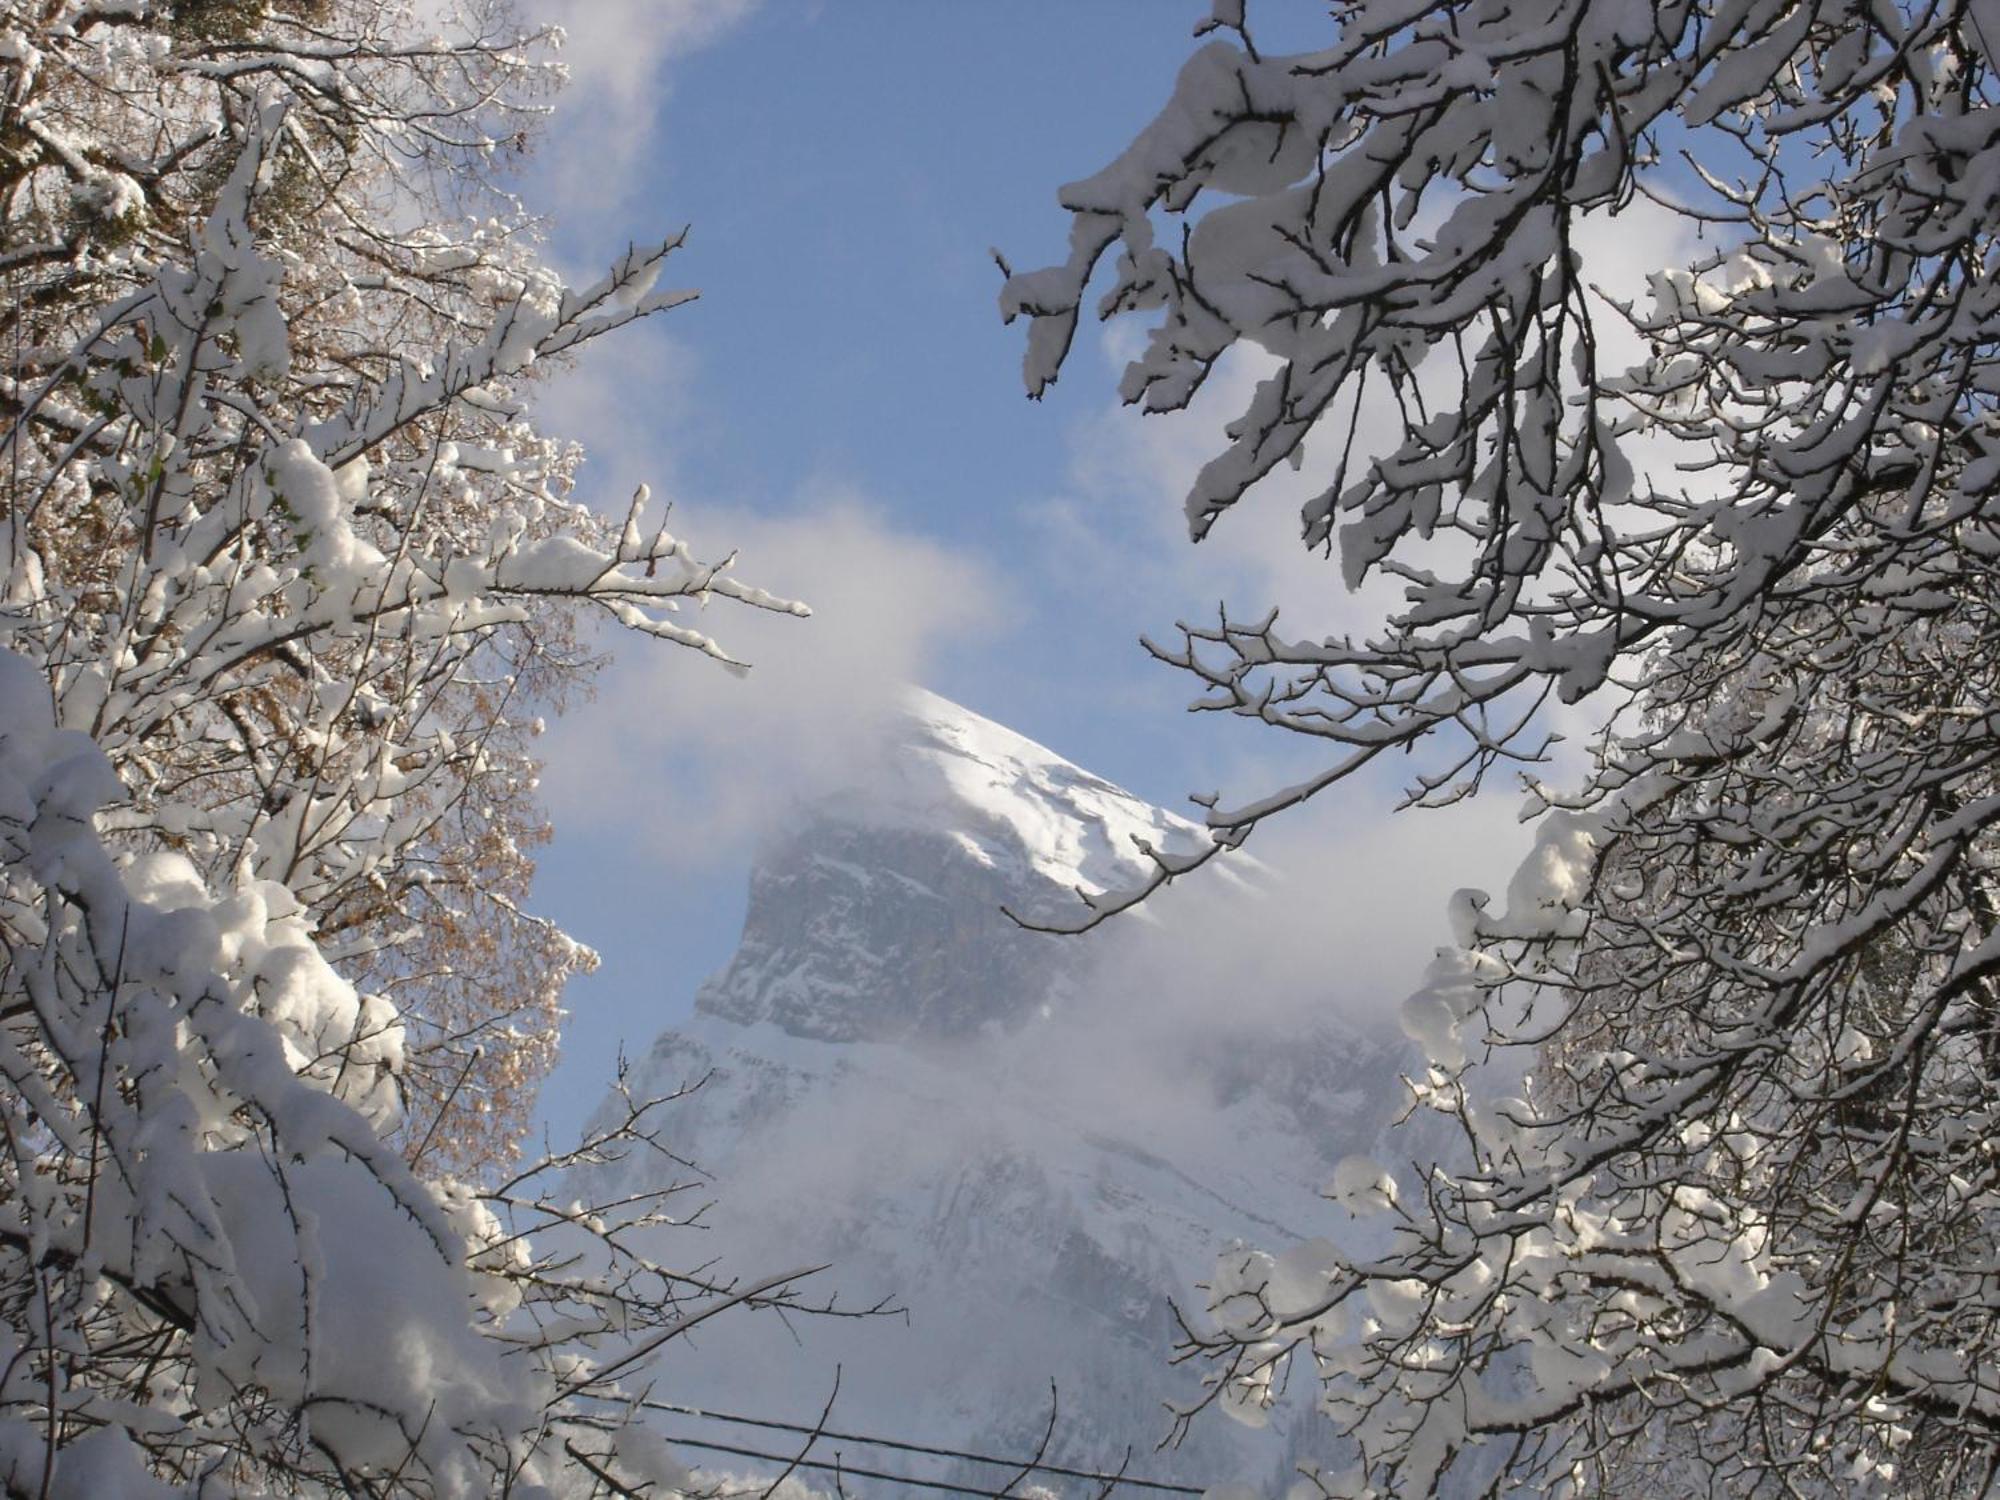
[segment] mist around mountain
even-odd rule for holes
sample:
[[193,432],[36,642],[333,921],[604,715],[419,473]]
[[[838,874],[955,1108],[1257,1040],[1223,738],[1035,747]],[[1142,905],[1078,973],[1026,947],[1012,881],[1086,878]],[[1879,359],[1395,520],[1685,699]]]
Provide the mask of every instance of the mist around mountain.
[[[718,1320],[662,1370],[661,1386],[697,1392],[703,1408],[812,1424],[840,1376],[832,1427],[1005,1455],[1033,1454],[1057,1405],[1049,1459],[1080,1468],[1129,1472],[1201,1487],[1232,1480],[1276,1485],[1327,1431],[1282,1401],[1265,1429],[1206,1411],[1178,1449],[1152,1452],[1173,1426],[1169,1406],[1201,1399],[1198,1377],[1171,1364],[1176,1312],[1204,1319],[1202,1284],[1239,1236],[1268,1248],[1354,1228],[1321,1192],[1349,1153],[1395,1153],[1382,1132],[1403,1102],[1407,1044],[1342,1000],[1339,966],[1304,971],[1245,962],[1242,926],[1255,923],[1273,876],[1248,858],[1194,895],[1171,889],[1136,918],[1077,939],[1024,931],[1001,910],[1046,917],[1143,871],[1139,846],[1174,847],[1197,830],[999,725],[931,694],[912,691],[869,775],[787,820],[756,860],[742,941],[731,963],[699,988],[692,1020],[666,1030],[631,1067],[626,1086],[640,1098],[700,1085],[672,1107],[665,1136],[682,1163],[635,1156],[590,1183],[599,1195],[659,1186],[663,1174],[699,1174],[702,1210],[679,1235],[681,1260],[743,1275],[824,1263],[814,1289],[856,1309],[890,1298],[904,1318]],[[669,1432],[790,1452],[795,1439],[688,1419],[665,1419]],[[906,1472],[998,1485],[994,1471],[921,1459]],[[849,1446],[848,1463],[884,1463]]]

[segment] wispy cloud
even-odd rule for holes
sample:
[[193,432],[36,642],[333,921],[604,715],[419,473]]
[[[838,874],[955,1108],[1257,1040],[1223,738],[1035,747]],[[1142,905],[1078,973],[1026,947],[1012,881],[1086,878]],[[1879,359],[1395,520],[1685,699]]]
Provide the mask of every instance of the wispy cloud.
[[684,868],[708,856],[729,864],[741,861],[745,843],[791,812],[798,800],[856,782],[881,750],[881,728],[906,683],[923,679],[940,654],[977,639],[997,625],[1000,584],[983,564],[943,544],[896,529],[857,492],[831,486],[808,493],[784,513],[733,511],[713,529],[692,512],[675,519],[694,533],[723,529],[741,552],[743,573],[764,587],[809,601],[814,615],[805,621],[732,609],[702,623],[753,669],[740,679],[689,653],[638,643],[621,650],[596,699],[560,723],[552,734],[544,789],[559,825],[585,834],[617,832],[627,851]]
[[661,124],[661,109],[671,87],[670,70],[690,56],[725,39],[758,9],[762,0],[524,0],[524,18],[534,23],[559,25],[567,36],[561,54],[570,78],[534,176],[536,204],[567,221],[601,217],[616,204],[636,196],[632,173]]
[[650,121],[655,115],[665,67],[728,35],[757,8],[760,0],[536,0],[534,11],[564,28],[567,35],[564,55],[575,91],[586,106],[604,105]]

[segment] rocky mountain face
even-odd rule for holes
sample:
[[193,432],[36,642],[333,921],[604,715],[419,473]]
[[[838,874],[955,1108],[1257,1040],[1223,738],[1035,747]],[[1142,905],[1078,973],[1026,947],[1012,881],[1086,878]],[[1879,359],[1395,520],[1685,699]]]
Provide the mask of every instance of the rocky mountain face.
[[[1024,932],[1000,908],[1041,916],[1074,905],[1076,891],[1132,882],[1145,868],[1133,838],[1168,847],[1197,831],[1002,727],[929,694],[915,694],[875,769],[849,792],[802,812],[758,858],[740,950],[697,994],[693,1019],[662,1034],[627,1079],[635,1095],[664,1094],[701,1081],[668,1119],[673,1149],[712,1180],[714,1202],[675,1253],[747,1276],[794,1264],[829,1265],[815,1281],[853,1307],[891,1296],[906,1319],[719,1321],[662,1373],[675,1398],[714,1410],[812,1422],[841,1370],[833,1427],[997,1454],[1032,1454],[1057,1403],[1050,1459],[1079,1468],[1117,1468],[1181,1484],[1274,1483],[1323,1433],[1280,1412],[1268,1432],[1206,1413],[1178,1450],[1151,1452],[1171,1425],[1167,1405],[1199,1398],[1198,1373],[1170,1366],[1175,1301],[1194,1318],[1217,1253],[1239,1238],[1270,1250],[1341,1227],[1320,1191],[1341,1155],[1371,1148],[1402,1100],[1403,1045],[1344,1021],[1328,996],[1255,994],[1255,965],[1212,962],[1231,903],[1257,894],[1224,880],[1081,940]],[[846,1462],[998,1487],[1008,1475],[848,1446]],[[755,1430],[667,1420],[666,1431],[758,1447]],[[593,1189],[635,1189],[661,1167],[633,1158]]]

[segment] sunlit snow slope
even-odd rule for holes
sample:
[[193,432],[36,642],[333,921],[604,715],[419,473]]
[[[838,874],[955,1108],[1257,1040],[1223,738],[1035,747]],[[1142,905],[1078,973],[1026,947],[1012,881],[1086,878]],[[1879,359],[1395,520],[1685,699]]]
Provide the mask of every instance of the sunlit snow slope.
[[[1003,1453],[1030,1453],[1046,1424],[1051,1380],[1060,1394],[1052,1457],[1082,1467],[1117,1464],[1131,1443],[1133,1472],[1188,1483],[1269,1478],[1292,1461],[1289,1439],[1208,1414],[1177,1453],[1151,1452],[1169,1426],[1163,1403],[1198,1395],[1195,1372],[1170,1367],[1173,1298],[1194,1310],[1217,1251],[1238,1237],[1275,1250],[1340,1218],[1318,1194],[1340,1155],[1371,1147],[1401,1098],[1402,1047],[1339,1020],[1332,973],[1324,995],[1252,996],[1256,966],[1215,961],[1232,902],[1256,899],[1242,880],[1213,880],[1084,939],[1026,933],[1001,913],[1073,910],[1074,890],[1128,883],[1145,869],[1132,836],[1160,845],[1194,840],[1197,830],[1004,728],[930,694],[915,693],[869,777],[796,818],[757,860],[742,943],[731,964],[699,989],[693,1022],[662,1034],[628,1079],[635,1094],[660,1094],[706,1079],[668,1118],[672,1148],[713,1180],[714,1206],[674,1253],[745,1275],[826,1261],[822,1283],[854,1306],[891,1294],[910,1311],[907,1321],[719,1321],[662,1373],[669,1397],[717,1409],[812,1421],[843,1366],[833,1426]],[[770,1447],[772,1436],[665,1420],[663,1428]],[[628,1163],[598,1190],[648,1186],[658,1160]],[[999,1484],[1008,1476],[929,1464],[908,1471]],[[883,1460],[848,1447],[849,1463]]]

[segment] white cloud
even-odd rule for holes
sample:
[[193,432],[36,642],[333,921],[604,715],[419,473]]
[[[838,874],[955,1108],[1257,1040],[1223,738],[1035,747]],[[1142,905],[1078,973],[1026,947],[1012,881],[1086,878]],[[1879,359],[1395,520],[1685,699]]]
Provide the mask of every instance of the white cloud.
[[757,8],[758,0],[536,0],[531,12],[564,28],[567,38],[563,54],[576,93],[594,102],[609,99],[620,109],[653,111],[662,68],[726,36]]
[[[581,497],[603,512],[620,516],[633,488],[642,482],[669,496],[679,489],[684,456],[703,436],[703,418],[713,414],[700,385],[700,358],[696,349],[677,335],[682,312],[670,309],[592,343],[572,367],[545,374],[532,389],[538,429],[581,444],[587,459],[579,480]],[[664,280],[673,284],[675,261],[669,258]]]
[[[718,527],[741,552],[744,578],[811,604],[814,617],[800,620],[718,606],[701,625],[753,669],[740,678],[691,653],[647,642],[623,642],[595,700],[559,722],[550,735],[544,789],[558,826],[584,833],[614,833],[622,853],[674,866],[741,862],[745,843],[788,814],[796,799],[856,781],[881,743],[880,728],[905,683],[922,679],[939,653],[975,638],[998,620],[998,584],[980,563],[937,542],[895,529],[854,492],[828,488],[803,496],[795,510],[779,515],[732,511]],[[706,522],[677,513],[677,525],[701,554]]]
[[672,65],[732,34],[758,7],[762,0],[523,0],[523,19],[532,24],[558,24],[567,36],[560,56],[570,74],[534,175],[536,205],[574,223],[598,217],[633,193],[630,173],[658,129]]
[[738,577],[813,609],[804,620],[716,603],[695,623],[752,670],[738,678],[705,658],[660,643],[619,637],[596,699],[557,723],[545,748],[544,795],[565,835],[610,836],[623,852],[672,864],[741,865],[748,841],[812,788],[840,785],[878,745],[880,724],[904,683],[921,681],[943,653],[976,640],[998,620],[999,583],[984,563],[948,545],[896,526],[854,486],[838,483],[810,485],[782,510],[684,500],[686,460],[711,431],[695,349],[674,337],[671,312],[592,347],[585,359],[537,388],[537,418],[543,428],[581,442],[587,455],[578,496],[601,511],[617,513],[639,482],[673,505],[669,525],[705,561],[736,553]]

